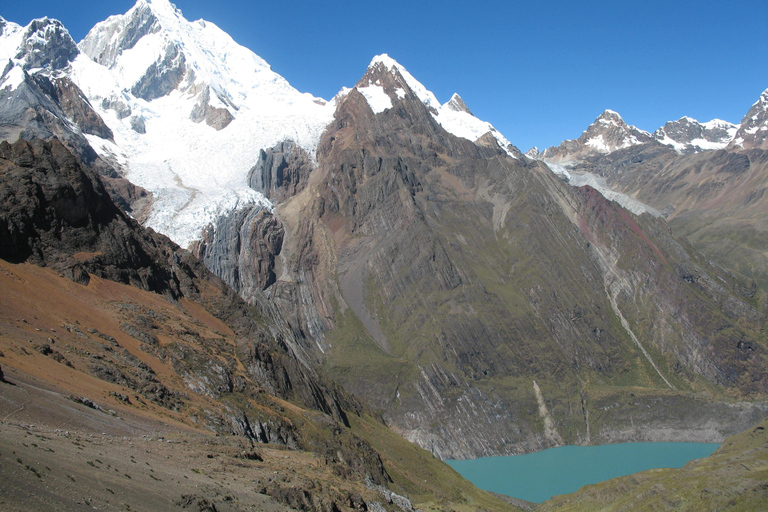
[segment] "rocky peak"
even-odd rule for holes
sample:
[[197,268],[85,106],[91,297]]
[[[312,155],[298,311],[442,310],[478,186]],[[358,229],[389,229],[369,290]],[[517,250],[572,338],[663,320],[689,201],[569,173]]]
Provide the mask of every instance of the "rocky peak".
[[603,112],[582,134],[578,139],[565,141],[558,146],[546,149],[543,154],[545,160],[556,162],[568,162],[579,161],[592,156],[610,153],[614,151],[645,143],[653,140],[650,134],[626,123],[618,113],[608,109]]
[[531,159],[537,159],[539,158],[541,154],[538,147],[535,146],[531,148],[526,152],[525,151],[525,156]]
[[671,146],[681,153],[691,153],[706,150],[723,149],[733,138],[738,126],[716,119],[706,123],[700,123],[695,119],[686,116],[674,121],[668,122],[653,134],[654,139],[663,144]]
[[[392,102],[405,99],[409,92],[425,106],[433,118],[448,132],[456,136],[476,142],[489,132],[496,140],[497,145],[508,155],[518,159],[523,154],[488,122],[475,117],[458,94],[454,94],[448,102],[440,104],[435,95],[416,79],[400,64],[384,53],[373,58],[362,80],[356,85],[356,89],[366,98],[374,113],[379,113],[392,107]],[[384,87],[385,82],[392,84]]]
[[69,65],[79,53],[77,46],[67,30],[59,21],[47,18],[33,20],[27,27],[24,32],[22,41],[17,50],[15,58],[22,66],[24,70],[43,68],[54,70],[62,69]]
[[409,89],[417,98],[429,108],[437,109],[441,106],[434,94],[410,74],[402,65],[386,54],[382,54],[374,57],[369,65],[366,73],[356,87],[374,84],[376,79],[380,79],[382,73],[390,76],[405,90]]
[[472,113],[463,100],[457,93],[454,93],[450,100],[443,106],[449,109],[458,112],[464,112],[470,115],[474,115]]
[[768,88],[761,95],[757,102],[753,104],[750,109],[744,117],[730,147],[737,149],[741,148],[746,149],[768,149]]

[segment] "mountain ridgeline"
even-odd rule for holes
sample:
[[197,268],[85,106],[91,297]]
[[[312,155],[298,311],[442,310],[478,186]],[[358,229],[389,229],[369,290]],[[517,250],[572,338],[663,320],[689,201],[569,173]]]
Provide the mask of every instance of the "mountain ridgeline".
[[[527,158],[487,122],[477,119],[457,94],[443,105],[401,65],[386,55],[375,57],[359,82],[328,101],[297,92],[261,59],[207,21],[188,22],[167,0],[141,0],[127,13],[99,24],[76,46],[59,22],[40,20],[25,28],[2,20],[2,37],[16,44],[0,80],[2,138],[19,143],[3,143],[3,259],[49,266],[85,286],[93,275],[164,294],[171,300],[199,300],[235,326],[227,386],[247,395],[251,385],[322,415],[336,439],[337,454],[321,450],[306,429],[292,438],[299,447],[320,451],[335,461],[357,460],[358,478],[389,485],[390,476],[369,444],[344,430],[373,410],[396,432],[441,458],[463,458],[527,452],[563,444],[592,444],[623,441],[719,441],[763,419],[768,412],[768,344],[764,335],[766,262],[755,256],[752,272],[701,253],[717,231],[685,218],[712,197],[713,180],[684,181],[694,174],[711,173],[747,205],[762,204],[762,194],[748,197],[725,176],[752,176],[752,169],[765,169],[763,133],[766,122],[757,103],[740,127],[721,122],[700,124],[687,118],[667,124],[653,135],[626,124],[616,112],[606,111],[581,137]],[[600,175],[612,186],[665,212],[674,230],[662,216],[631,213],[589,186],[573,187],[545,163]],[[678,236],[676,222],[688,227],[691,242]],[[254,425],[244,407],[238,425]],[[49,42],[27,51],[29,40]],[[720,215],[711,225],[730,226]],[[712,204],[707,212],[726,216]],[[672,172],[671,181],[653,182]]]

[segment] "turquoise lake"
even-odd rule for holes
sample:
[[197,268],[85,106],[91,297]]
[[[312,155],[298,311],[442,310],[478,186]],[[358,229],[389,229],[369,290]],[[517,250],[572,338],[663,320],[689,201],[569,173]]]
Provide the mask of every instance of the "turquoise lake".
[[479,488],[533,502],[540,503],[555,495],[571,493],[586,485],[654,468],[680,468],[691,460],[708,456],[718,448],[719,444],[701,443],[627,443],[584,447],[576,446],[564,446],[524,455],[492,457],[461,461],[447,460],[448,464]]

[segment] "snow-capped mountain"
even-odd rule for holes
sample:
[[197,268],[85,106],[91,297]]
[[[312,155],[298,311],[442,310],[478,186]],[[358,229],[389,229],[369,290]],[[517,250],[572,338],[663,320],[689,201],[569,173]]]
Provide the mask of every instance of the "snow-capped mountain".
[[547,148],[541,155],[544,160],[565,164],[569,162],[581,160],[590,156],[606,154],[622,149],[648,142],[653,139],[650,134],[631,125],[627,125],[617,112],[610,110],[605,110],[582,134],[578,139],[563,141],[559,146]]
[[120,163],[128,180],[154,193],[154,203],[147,224],[185,247],[200,236],[200,231],[222,214],[244,204],[255,203],[269,204],[264,197],[247,186],[247,174],[257,159],[259,150],[289,138],[312,154],[321,134],[332,117],[334,106],[321,99],[296,91],[261,58],[235,42],[214,24],[201,20],[190,22],[167,0],[140,0],[126,14],[111,17],[95,26],[78,46],[82,53],[72,65],[72,76],[114,133],[114,143],[93,136],[88,139],[99,153]]
[[[0,86],[20,96],[40,98],[36,110],[67,110],[50,104],[44,90],[30,93],[18,87],[33,74],[52,75],[67,79],[84,105],[79,107],[98,129],[89,128],[70,112],[57,112],[53,115],[84,140],[102,157],[120,170],[129,181],[151,192],[154,200],[145,223],[186,248],[222,215],[247,204],[271,205],[263,195],[249,187],[248,176],[261,150],[290,139],[314,158],[319,138],[333,117],[337,101],[351,90],[345,88],[330,102],[296,90],[257,55],[236,43],[214,24],[203,20],[189,22],[169,0],[139,0],[126,14],[113,16],[95,26],[77,46],[58,20],[35,20],[27,28],[2,20],[0,39],[0,56],[10,62],[1,79]],[[474,141],[489,133],[506,152],[515,158],[521,153],[490,124],[475,117],[457,93],[444,105],[393,58],[380,54],[370,63],[400,74],[417,97],[428,106],[431,114],[448,132]],[[376,113],[391,107],[391,101],[376,83],[357,85]],[[38,132],[37,136],[62,136],[63,128]]]
[[757,102],[753,104],[742,120],[731,145],[734,149],[768,149],[768,88],[761,95]]
[[715,150],[724,148],[734,139],[738,126],[723,120],[715,119],[706,123],[701,123],[694,119],[686,116],[674,121],[670,121],[654,132],[653,137],[660,143],[671,146],[679,153],[691,153],[706,150]]

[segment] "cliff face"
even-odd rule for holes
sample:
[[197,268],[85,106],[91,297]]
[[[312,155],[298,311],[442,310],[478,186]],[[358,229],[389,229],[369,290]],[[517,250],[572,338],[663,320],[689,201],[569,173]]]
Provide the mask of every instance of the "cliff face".
[[[265,291],[285,311],[291,325],[314,341],[318,358],[334,378],[384,411],[392,425],[410,439],[444,457],[468,457],[530,450],[557,444],[598,442],[617,438],[654,439],[653,431],[681,439],[717,438],[758,416],[738,413],[714,400],[690,400],[696,391],[728,389],[741,396],[765,396],[765,349],[755,329],[760,315],[749,302],[749,287],[710,265],[672,237],[664,221],[628,213],[589,188],[574,189],[559,181],[543,164],[509,157],[496,145],[475,143],[445,133],[397,71],[379,65],[371,68],[357,87],[381,87],[393,106],[375,114],[360,91],[352,89],[341,102],[318,150],[318,165],[301,191],[275,208],[286,234],[277,281]],[[633,415],[643,407],[652,408],[645,431],[628,432]],[[705,433],[695,425],[703,417],[719,417]],[[685,406],[672,409],[662,398]]]
[[202,240],[193,244],[192,251],[212,272],[226,282],[245,300],[252,303],[261,291],[276,282],[275,261],[281,251],[284,233],[282,227],[269,211],[259,206],[250,206],[232,212],[218,219],[217,223],[204,230]]

